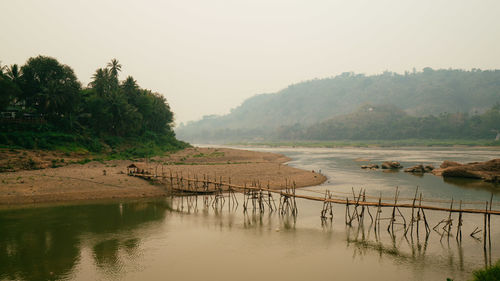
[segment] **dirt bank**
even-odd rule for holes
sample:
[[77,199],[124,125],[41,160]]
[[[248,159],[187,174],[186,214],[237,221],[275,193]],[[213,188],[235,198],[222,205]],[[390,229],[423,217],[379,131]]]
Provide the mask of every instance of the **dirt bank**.
[[[0,204],[20,204],[44,202],[54,202],[118,198],[132,198],[166,196],[164,188],[138,178],[127,176],[127,167],[133,161],[117,160],[102,162],[91,162],[84,164],[72,164],[61,167],[0,173]],[[298,187],[310,186],[320,184],[326,180],[324,176],[319,174],[294,168],[283,164],[291,159],[279,154],[222,148],[190,148],[173,154],[151,159],[144,165],[152,171],[156,169],[169,173],[183,173],[183,175],[199,175],[222,176],[224,180],[231,177],[231,183],[242,184],[257,180],[264,184],[269,183],[271,188],[279,189],[284,183],[285,179],[295,181]]]

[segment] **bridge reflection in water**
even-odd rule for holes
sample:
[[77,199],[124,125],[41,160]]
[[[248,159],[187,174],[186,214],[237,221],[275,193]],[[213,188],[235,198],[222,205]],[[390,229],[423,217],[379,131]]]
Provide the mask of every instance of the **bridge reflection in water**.
[[[6,210],[0,210],[0,279],[33,280],[78,279],[134,279],[139,277],[147,279],[160,279],[167,275],[175,280],[216,276],[221,280],[233,280],[240,278],[251,280],[260,276],[259,271],[240,276],[249,265],[287,280],[298,280],[306,275],[314,275],[315,280],[329,280],[330,264],[344,280],[355,280],[369,273],[355,271],[361,264],[374,270],[399,271],[398,275],[374,277],[373,280],[396,280],[402,277],[417,280],[451,277],[455,280],[467,279],[472,270],[484,264],[482,242],[466,236],[461,244],[455,239],[441,239],[439,234],[425,236],[425,231],[417,235],[405,237],[403,226],[395,224],[393,232],[387,232],[384,226],[379,233],[374,230],[374,224],[367,218],[363,223],[346,225],[344,219],[345,206],[340,205],[332,206],[333,218],[320,219],[321,202],[298,200],[299,216],[267,210],[263,213],[257,208],[243,212],[242,204],[236,206],[205,204],[207,195],[193,196],[179,196],[158,200],[111,202],[99,204],[73,205]],[[439,213],[430,211],[428,215],[429,222],[432,226],[442,219]],[[281,268],[290,262],[302,264],[279,275]],[[238,201],[243,202],[245,195],[237,193]],[[197,271],[189,270],[194,264],[202,268]],[[499,251],[497,246],[493,244],[493,255]],[[391,211],[387,210],[380,216],[387,217]],[[468,214],[468,220],[478,215]],[[500,238],[496,230],[492,237]],[[463,232],[472,230],[468,226]]]

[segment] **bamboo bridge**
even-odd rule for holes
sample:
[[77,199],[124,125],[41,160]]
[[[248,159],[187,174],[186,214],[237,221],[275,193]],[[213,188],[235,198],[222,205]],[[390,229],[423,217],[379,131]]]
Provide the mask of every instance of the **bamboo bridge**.
[[[263,186],[259,181],[254,181],[249,184],[240,185],[232,184],[230,177],[224,182],[222,177],[209,177],[209,175],[186,177],[177,173],[173,175],[171,171],[167,176],[163,171],[161,175],[135,170],[128,172],[130,176],[142,178],[164,186],[171,194],[184,195],[205,195],[204,204],[222,208],[227,198],[230,206],[238,206],[238,202],[235,192],[242,192],[244,196],[243,209],[245,213],[250,208],[264,212],[266,208],[270,211],[277,211],[282,215],[289,214],[294,216],[298,214],[296,199],[301,199],[322,202],[323,206],[320,216],[322,220],[334,218],[332,204],[346,205],[345,223],[350,226],[355,222],[362,224],[367,213],[375,228],[375,232],[380,231],[380,221],[389,220],[387,231],[394,236],[394,225],[402,225],[405,237],[409,231],[413,238],[414,228],[419,235],[419,224],[423,224],[427,238],[431,230],[424,211],[437,211],[447,213],[446,217],[437,224],[432,229],[441,235],[441,239],[452,236],[453,213],[458,213],[455,239],[460,242],[462,238],[463,213],[484,215],[484,225],[482,229],[476,227],[470,236],[477,239],[476,235],[482,232],[482,237],[485,250],[488,239],[491,248],[491,229],[490,225],[491,215],[500,215],[500,211],[491,209],[493,204],[498,205],[493,200],[493,193],[489,201],[483,201],[485,209],[462,208],[463,205],[482,203],[480,202],[471,202],[436,200],[424,200],[418,192],[418,186],[413,198],[400,198],[398,187],[393,198],[368,196],[363,188],[356,193],[353,189],[351,194],[336,195],[333,191],[328,190],[323,193],[302,189],[297,195],[295,183],[287,180],[279,190],[270,188],[269,184]],[[381,218],[382,208],[392,208],[391,217]],[[411,217],[407,220],[400,209],[411,209]],[[450,204],[449,207],[430,205],[430,201]],[[277,207],[273,195],[279,196],[279,202]],[[370,207],[376,209],[375,214],[370,213]],[[310,192],[315,195],[302,194]],[[410,201],[405,203],[400,201]]]

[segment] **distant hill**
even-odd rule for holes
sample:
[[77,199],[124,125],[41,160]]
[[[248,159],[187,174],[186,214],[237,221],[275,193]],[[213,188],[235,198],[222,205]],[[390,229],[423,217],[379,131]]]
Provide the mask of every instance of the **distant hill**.
[[268,139],[277,140],[321,141],[342,140],[393,140],[416,139],[453,139],[468,140],[481,139],[493,141],[500,129],[500,102],[482,114],[452,113],[442,113],[438,115],[416,116],[409,115],[400,109],[392,105],[377,105],[365,104],[353,113],[337,116],[331,119],[308,126],[282,126],[274,130]]
[[500,70],[484,71],[475,69],[471,71],[457,70],[435,70],[426,67],[422,72],[400,74],[388,72],[378,75],[368,76],[351,73],[344,73],[333,78],[317,79],[292,85],[274,94],[262,94],[249,98],[225,116],[205,116],[202,120],[189,123],[176,129],[179,138],[193,142],[224,142],[240,140],[263,140],[275,137],[278,128],[303,128],[313,126],[329,119],[354,112],[365,104],[390,105],[400,111],[399,115],[419,116],[438,115],[444,113],[482,114],[492,107],[495,103],[500,102]]

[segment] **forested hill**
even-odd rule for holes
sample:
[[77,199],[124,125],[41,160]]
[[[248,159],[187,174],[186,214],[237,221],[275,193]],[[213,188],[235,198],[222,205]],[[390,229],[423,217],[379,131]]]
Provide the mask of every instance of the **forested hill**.
[[195,142],[212,141],[255,140],[267,139],[272,135],[276,135],[276,127],[309,126],[329,119],[354,112],[364,104],[384,105],[390,104],[402,110],[411,116],[419,116],[438,115],[446,112],[450,113],[482,114],[492,107],[496,102],[500,102],[500,70],[484,71],[474,69],[470,71],[458,70],[434,70],[426,67],[422,72],[400,74],[388,72],[379,75],[367,76],[361,74],[347,73],[331,78],[313,80],[291,85],[275,94],[261,94],[248,99],[226,116],[205,116],[202,120],[179,127],[176,131],[179,138]]

